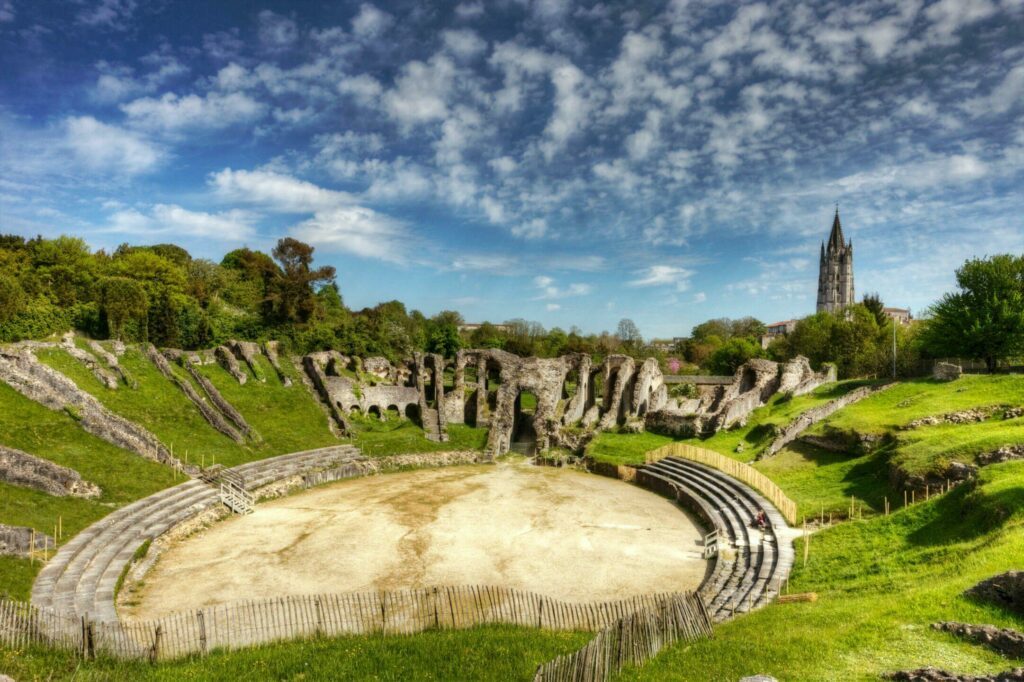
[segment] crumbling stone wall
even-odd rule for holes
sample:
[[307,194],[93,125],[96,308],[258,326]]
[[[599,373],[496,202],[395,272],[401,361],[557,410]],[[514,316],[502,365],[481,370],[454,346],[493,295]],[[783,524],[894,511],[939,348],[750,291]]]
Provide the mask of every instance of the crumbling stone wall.
[[178,362],[202,388],[207,397],[216,409],[244,435],[255,440],[260,440],[260,436],[247,422],[238,410],[225,398],[208,378],[197,370],[196,365],[192,363],[188,354],[180,353],[170,350],[165,350],[164,355],[172,359],[176,358]]
[[54,411],[65,411],[72,415],[85,430],[111,443],[147,458],[177,466],[182,465],[153,434],[144,428],[110,411],[92,396],[78,388],[73,381],[59,372],[41,363],[28,348],[9,347],[0,349],[0,379],[22,394]]
[[218,431],[227,436],[238,443],[244,442],[244,437],[233,425],[229,423],[222,414],[204,400],[190,383],[175,374],[164,356],[151,344],[146,344],[146,354],[163,376],[177,386],[194,405],[206,421]]
[[263,344],[262,349],[264,354],[267,358],[282,383],[286,387],[292,387],[292,381],[290,377],[285,374],[279,360],[279,346],[277,341],[268,341]]
[[256,380],[262,382],[266,381],[256,359],[260,354],[260,349],[258,344],[254,342],[232,340],[227,343],[228,347],[237,358],[244,361]]
[[61,345],[61,349],[73,358],[85,366],[96,378],[103,385],[110,390],[116,390],[118,387],[118,380],[107,368],[103,366],[95,356],[88,352],[76,346],[74,342],[74,332],[69,332],[63,335]]
[[[33,529],[28,527],[13,526],[0,524],[0,555],[20,557],[28,557],[30,551],[33,547]],[[34,532],[34,549],[52,551],[57,547],[52,537],[43,533]]]
[[236,357],[230,349],[223,345],[217,347],[214,351],[215,357],[228,372],[237,380],[240,385],[244,385],[248,379],[248,375],[242,371]]
[[70,496],[88,498],[98,497],[101,493],[100,487],[92,483],[85,481],[78,472],[70,468],[58,465],[50,461],[13,448],[0,445],[0,480],[13,485],[29,488],[55,496]]
[[[130,375],[124,367],[120,365],[118,358],[115,354],[107,351],[98,341],[92,340],[88,340],[88,344],[92,352],[106,363],[109,369],[119,375],[126,385],[134,389],[138,387],[137,383]],[[123,355],[123,344],[120,344],[121,352]]]
[[835,381],[835,366],[828,366],[820,372],[814,372],[806,358],[799,356],[786,363],[777,363],[762,359],[753,359],[740,366],[734,375],[732,383],[717,391],[714,396],[702,396],[697,403],[689,402],[685,407],[667,408],[647,415],[646,426],[650,430],[673,435],[709,434],[738,425],[744,424],[752,411],[764,405],[772,395],[782,392],[798,395],[806,393],[827,382]]

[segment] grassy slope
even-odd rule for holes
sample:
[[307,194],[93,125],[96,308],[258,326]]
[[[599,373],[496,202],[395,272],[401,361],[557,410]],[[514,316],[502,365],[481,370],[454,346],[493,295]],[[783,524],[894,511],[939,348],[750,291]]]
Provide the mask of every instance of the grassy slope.
[[[22,396],[5,384],[0,383],[0,443],[22,450],[76,470],[86,479],[100,486],[104,494],[96,500],[53,496],[23,488],[0,483],[0,523],[32,527],[51,535],[58,517],[62,517],[65,539],[107,514],[114,508],[157,491],[174,483],[173,471],[107,443],[87,433],[66,413],[52,411]],[[0,592],[21,598],[27,597],[31,582],[38,568],[27,561],[4,557],[0,561]]]
[[367,456],[383,456],[399,454],[464,450],[481,450],[486,446],[487,430],[459,424],[452,424],[447,427],[449,442],[438,443],[430,441],[425,438],[423,429],[409,420],[397,418],[389,418],[384,421],[353,414],[348,418],[356,433],[355,442]]
[[966,644],[930,629],[929,623],[950,619],[1024,629],[1024,620],[1000,609],[971,602],[960,593],[983,578],[1019,566],[1024,549],[1024,461],[984,468],[978,487],[961,487],[950,494],[888,516],[842,524],[813,536],[807,568],[796,567],[790,584],[793,592],[817,591],[817,603],[776,604],[719,627],[713,640],[671,649],[640,670],[623,674],[622,679],[659,680],[735,680],[748,674],[767,673],[786,680],[875,680],[882,672],[933,665],[965,673],[992,673],[1015,665],[981,647]]
[[[239,444],[217,431],[204,420],[198,410],[179,389],[161,375],[154,365],[138,349],[130,348],[119,360],[140,385],[136,391],[122,385],[116,392],[105,389],[86,368],[62,351],[48,350],[37,353],[40,360],[69,376],[79,387],[97,397],[106,407],[152,431],[180,457],[187,453],[190,461],[216,462],[228,466],[290,452],[329,445],[337,442],[329,432],[324,414],[299,382],[288,388],[283,387],[268,363],[260,365],[267,382],[259,382],[251,377],[245,386],[241,386],[220,366],[205,366],[201,369],[262,436],[264,442]],[[182,368],[172,367],[179,376],[186,377]]]
[[341,680],[496,680],[531,680],[537,664],[581,647],[592,635],[573,632],[553,632],[507,627],[482,627],[465,631],[435,631],[404,637],[373,636],[310,640],[227,653],[218,653],[204,659],[183,660],[154,667],[145,663],[126,663],[107,660],[81,665],[73,656],[34,651],[19,653],[0,649],[0,670],[20,680],[66,679],[85,680],[168,680],[194,679],[234,681],[240,679]]

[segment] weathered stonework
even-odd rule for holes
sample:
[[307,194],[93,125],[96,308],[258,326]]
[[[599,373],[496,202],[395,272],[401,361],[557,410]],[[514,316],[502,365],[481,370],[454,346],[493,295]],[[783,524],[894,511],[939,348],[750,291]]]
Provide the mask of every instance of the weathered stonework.
[[959,379],[962,374],[962,367],[951,363],[942,362],[938,362],[934,365],[932,375],[934,379],[941,381],[953,381]]
[[[92,340],[88,340],[88,344],[92,352],[106,363],[109,369],[119,375],[126,385],[134,389],[138,387],[136,382],[119,362],[118,357],[114,354],[106,350],[98,341]],[[123,352],[123,343],[122,345],[122,354]]]
[[230,349],[225,346],[219,346],[213,351],[218,362],[237,380],[240,385],[244,385],[248,379],[248,375],[242,371],[235,356]]
[[704,394],[696,401],[685,401],[685,405],[647,413],[645,423],[648,430],[679,436],[705,435],[744,424],[752,411],[764,405],[771,396],[781,392],[797,395],[808,393],[823,384],[835,381],[835,366],[826,366],[821,372],[814,372],[806,358],[800,356],[784,364],[762,359],[752,359],[738,368],[731,384],[721,387],[712,394]]
[[[175,374],[164,356],[151,344],[146,344],[145,352],[147,356],[158,369],[163,376],[177,386],[194,405],[206,421],[218,431],[227,436],[238,443],[244,442],[244,438],[240,432],[226,420],[224,416],[208,403],[195,389],[190,383]],[[180,357],[180,352],[176,354],[172,353],[173,357]]]
[[258,344],[254,342],[240,341],[233,340],[228,342],[227,346],[234,354],[238,359],[243,360],[258,382],[265,382],[266,380],[258,365],[257,358],[260,354],[260,348]]
[[1024,634],[1015,630],[1003,628],[998,628],[992,625],[974,625],[956,622],[941,622],[931,624],[934,629],[950,633],[960,638],[973,643],[984,645],[1004,656],[1017,659],[1024,659]]
[[1024,570],[1016,570],[1004,573],[985,580],[966,591],[966,595],[982,601],[992,603],[1024,616]]
[[[202,388],[210,402],[243,434],[247,437],[256,440],[260,440],[258,433],[250,426],[238,410],[228,401],[223,396],[211,381],[204,375],[197,370],[195,365],[191,362],[187,354],[181,353],[176,356],[179,364],[188,371],[191,376]],[[164,356],[174,357],[168,354],[172,351],[165,351]]]
[[61,349],[73,358],[85,366],[96,378],[103,385],[110,390],[116,390],[118,386],[117,378],[100,363],[97,358],[90,353],[79,348],[74,344],[74,332],[69,332],[63,335],[61,345]]
[[279,347],[277,341],[268,341],[263,344],[262,349],[264,354],[267,358],[282,383],[286,387],[292,387],[292,381],[290,377],[285,374],[279,360]]
[[52,537],[43,533],[35,532],[33,545],[33,528],[0,524],[0,555],[20,557],[28,557],[31,549],[53,551],[56,546]]
[[0,445],[0,480],[13,485],[29,488],[55,496],[70,496],[88,498],[98,497],[101,493],[100,487],[90,482],[84,481],[78,472],[16,449]]
[[0,348],[0,379],[22,394],[54,411],[65,411],[72,415],[85,430],[111,443],[147,458],[169,464],[180,465],[167,448],[148,430],[110,411],[92,396],[78,388],[74,382],[59,372],[39,362],[28,348]]

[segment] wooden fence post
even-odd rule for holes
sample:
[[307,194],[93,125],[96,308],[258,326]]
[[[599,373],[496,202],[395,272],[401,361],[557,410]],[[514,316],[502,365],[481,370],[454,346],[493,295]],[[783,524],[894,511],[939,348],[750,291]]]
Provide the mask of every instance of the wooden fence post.
[[155,630],[153,642],[150,653],[150,660],[151,664],[155,664],[159,657],[161,639],[163,634],[163,626],[158,624]]
[[207,637],[204,612],[200,608],[196,613],[199,629],[200,653],[204,656],[208,654]]

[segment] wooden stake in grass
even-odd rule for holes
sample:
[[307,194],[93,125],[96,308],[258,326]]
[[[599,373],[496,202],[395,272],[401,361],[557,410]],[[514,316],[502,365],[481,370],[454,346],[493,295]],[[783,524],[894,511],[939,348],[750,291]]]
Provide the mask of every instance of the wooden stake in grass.
[[803,564],[805,568],[808,561],[809,551],[810,537],[807,531],[806,520],[805,518],[804,521],[803,529],[804,535],[804,549]]
[[906,507],[908,503],[907,489],[904,489],[903,493],[904,501],[904,507]]
[[916,502],[916,489],[912,489],[911,492],[911,504],[917,503]]

